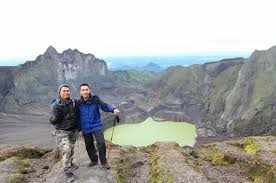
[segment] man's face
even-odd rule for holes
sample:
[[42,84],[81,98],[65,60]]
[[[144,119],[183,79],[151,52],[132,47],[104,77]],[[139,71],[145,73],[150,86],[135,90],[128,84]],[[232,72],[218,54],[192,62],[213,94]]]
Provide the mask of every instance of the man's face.
[[80,91],[80,95],[85,98],[88,98],[90,93],[90,88],[87,86],[81,86]]
[[67,87],[62,87],[60,91],[60,96],[62,99],[66,99],[70,98],[70,89]]

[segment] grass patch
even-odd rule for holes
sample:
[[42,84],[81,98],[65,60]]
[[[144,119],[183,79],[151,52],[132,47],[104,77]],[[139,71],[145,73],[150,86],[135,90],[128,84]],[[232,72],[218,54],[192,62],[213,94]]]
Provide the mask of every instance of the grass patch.
[[158,157],[157,155],[158,151],[158,147],[155,145],[154,144],[151,148],[151,152],[149,153],[151,153],[150,162],[150,173],[151,177],[150,179],[151,183],[158,183],[160,178],[162,178],[158,175],[160,174],[160,170],[158,166]]
[[26,159],[22,160],[18,160],[17,165],[17,167],[18,173],[25,174],[30,173],[32,171],[31,166],[30,160]]
[[6,160],[6,158],[4,157],[0,157],[0,162]]
[[27,174],[31,172],[36,171],[32,168],[30,159],[33,159],[40,158],[47,153],[53,151],[49,149],[35,148],[28,148],[24,147],[22,148],[11,151],[3,156],[0,157],[0,161],[3,161],[12,157],[16,157],[16,161],[15,162],[17,174],[10,176],[8,182],[11,183],[21,183],[26,182],[26,179],[24,178],[24,174]]
[[243,143],[243,147],[244,151],[248,154],[254,154],[260,151],[260,149],[258,147],[257,140],[252,138],[248,138],[244,140]]
[[218,154],[218,148],[216,144],[212,144],[208,145],[204,145],[202,150],[201,153],[202,156],[204,160],[210,161],[212,162],[214,156]]
[[9,158],[14,156],[19,158],[22,159],[32,159],[41,158],[41,157],[49,152],[53,151],[49,149],[35,148],[27,148],[25,147],[14,151],[12,151],[5,155],[0,157],[0,161],[3,161]]
[[10,178],[9,176],[9,181],[7,182],[12,183],[20,183],[24,182],[24,177],[22,175],[18,174],[14,175],[13,174]]
[[243,148],[243,143],[241,143],[237,141],[238,142],[234,141],[228,141],[230,142],[226,142],[226,144],[232,146],[240,148]]
[[251,179],[255,183],[271,182],[276,182],[276,167],[274,167],[271,165],[266,164],[261,162],[261,164],[257,163],[255,163],[252,167],[249,172],[249,175]]
[[51,151],[51,150],[36,148],[22,148],[17,151],[13,152],[11,152],[10,156],[15,156],[20,158],[21,159],[31,159],[40,158],[47,153]]
[[[246,138],[241,142],[235,142],[233,141],[227,142],[227,145],[230,145],[236,147],[241,148],[248,154],[255,154],[261,151],[261,150],[258,146],[258,139],[254,138]],[[272,141],[272,139],[268,137],[265,139],[264,140],[268,141]]]
[[128,160],[124,158],[124,154],[127,152],[121,151],[120,152],[120,158],[116,158],[116,159],[112,161],[112,165],[116,166],[115,167],[116,177],[116,182],[119,183],[126,183],[127,181],[127,177],[129,168],[129,164]]
[[201,155],[200,155],[204,160],[209,161],[215,166],[226,166],[235,163],[235,157],[231,155],[227,155],[222,152],[219,152],[218,148],[216,144],[211,144],[209,145],[205,145],[201,151]]
[[158,152],[158,148],[156,145],[152,145],[149,151],[150,151],[151,156],[150,159],[150,176],[151,174],[150,181],[152,183],[172,183],[173,181],[173,176],[174,172],[171,172],[173,171],[169,169],[165,170],[161,169],[158,164],[158,158],[159,160]]
[[[244,138],[244,140],[235,142],[235,141],[226,142],[228,146],[229,145],[240,148],[245,151],[246,154],[252,154],[252,156],[247,156],[239,159],[239,154],[233,154],[220,152],[216,144],[211,144],[203,146],[199,153],[200,158],[204,160],[210,161],[214,166],[221,165],[229,165],[237,163],[241,169],[244,169],[244,173],[255,183],[272,182],[276,182],[276,169],[275,165],[271,164],[265,160],[259,159],[257,153],[262,151],[260,147],[261,141],[270,142],[274,141],[274,137],[251,137],[249,138]],[[269,152],[275,153],[275,150]]]
[[126,183],[127,181],[127,171],[129,167],[129,163],[126,160],[122,159],[116,159],[114,162],[116,174],[116,182],[119,183]]

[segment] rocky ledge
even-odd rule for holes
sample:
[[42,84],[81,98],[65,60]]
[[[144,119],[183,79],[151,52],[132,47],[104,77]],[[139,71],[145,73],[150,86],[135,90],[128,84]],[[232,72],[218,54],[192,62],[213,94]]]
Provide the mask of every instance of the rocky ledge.
[[[225,182],[268,182],[266,183],[276,182],[276,137],[269,136],[263,137],[247,137],[242,139],[206,144],[194,148],[188,147],[181,147],[173,142],[158,142],[150,146],[141,148],[137,148],[130,146],[119,146],[108,142],[107,145],[109,151],[108,156],[108,160],[111,165],[111,170],[103,170],[99,164],[92,168],[86,168],[89,161],[82,138],[76,143],[74,161],[79,167],[75,172],[77,179],[75,182],[79,183],[138,182],[150,182],[154,183],[163,182],[188,182],[192,183]],[[0,182],[9,182],[13,183],[20,182],[38,182],[57,183],[65,182],[66,179],[61,169],[61,163],[59,154],[57,150],[20,146],[0,145]]]

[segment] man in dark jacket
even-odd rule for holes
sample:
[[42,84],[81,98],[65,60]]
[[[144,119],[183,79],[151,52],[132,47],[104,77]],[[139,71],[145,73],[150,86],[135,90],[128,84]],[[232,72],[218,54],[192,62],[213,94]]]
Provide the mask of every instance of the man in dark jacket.
[[104,169],[109,169],[110,167],[107,162],[106,155],[106,146],[103,131],[103,126],[99,109],[105,112],[111,112],[118,116],[121,112],[116,108],[103,102],[97,95],[90,93],[90,89],[88,83],[84,83],[80,85],[80,92],[81,98],[77,103],[77,107],[79,115],[79,127],[82,131],[81,134],[84,138],[87,152],[91,161],[88,166],[89,167],[96,165],[98,162],[98,155],[94,143],[93,134],[96,139],[98,152],[99,152],[99,158],[102,165]]
[[77,111],[75,107],[75,101],[70,98],[70,89],[68,85],[64,84],[60,86],[58,91],[59,95],[58,99],[55,99],[50,107],[51,111],[51,116],[49,120],[56,130],[57,144],[60,150],[62,150],[62,155],[63,169],[68,179],[68,182],[72,182],[76,179],[72,171],[78,168],[75,164],[72,163],[73,159],[74,149],[75,144],[77,135]]

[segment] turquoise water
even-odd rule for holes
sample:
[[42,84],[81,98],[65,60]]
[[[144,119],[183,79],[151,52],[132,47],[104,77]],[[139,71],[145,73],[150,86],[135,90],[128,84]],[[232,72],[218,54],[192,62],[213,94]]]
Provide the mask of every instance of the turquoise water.
[[[193,146],[195,142],[196,134],[196,130],[195,125],[190,124],[185,122],[175,122],[167,121],[157,122],[152,119],[153,118],[149,118],[144,121],[140,123],[134,124],[129,124],[117,125],[114,129],[113,139],[112,142],[119,145],[131,145],[136,147],[147,146],[154,143],[158,141],[174,141],[181,146]],[[105,130],[104,134],[106,140],[111,141],[112,128],[108,128],[110,129]]]

